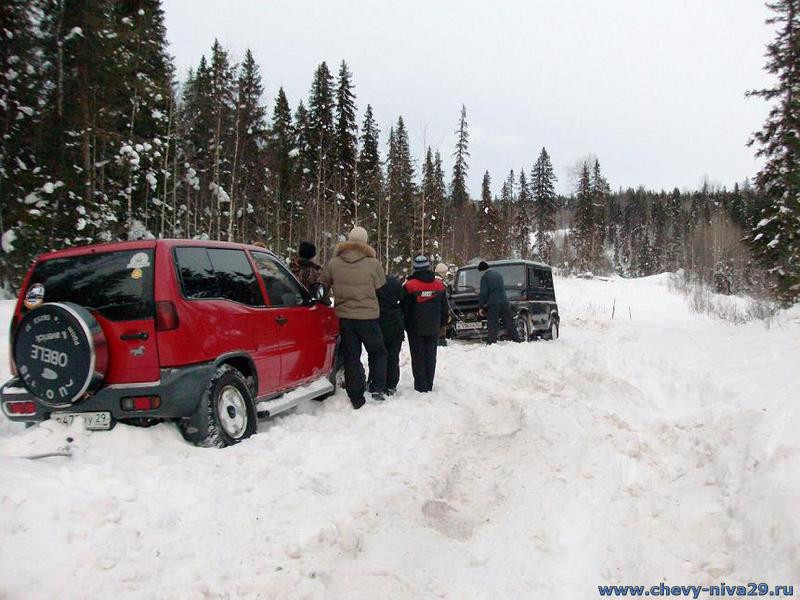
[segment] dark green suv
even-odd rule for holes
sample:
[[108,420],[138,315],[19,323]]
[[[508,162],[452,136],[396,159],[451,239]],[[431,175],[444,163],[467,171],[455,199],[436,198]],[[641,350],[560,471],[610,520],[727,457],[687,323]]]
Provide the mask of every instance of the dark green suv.
[[[558,338],[560,319],[555,294],[551,267],[542,263],[525,260],[502,260],[488,262],[491,269],[501,274],[519,335],[522,340],[531,340],[539,338],[552,340]],[[450,306],[453,318],[449,331],[450,337],[457,339],[481,340],[486,338],[488,332],[486,318],[479,315],[479,293],[482,274],[475,264],[460,268],[457,273],[450,298]]]

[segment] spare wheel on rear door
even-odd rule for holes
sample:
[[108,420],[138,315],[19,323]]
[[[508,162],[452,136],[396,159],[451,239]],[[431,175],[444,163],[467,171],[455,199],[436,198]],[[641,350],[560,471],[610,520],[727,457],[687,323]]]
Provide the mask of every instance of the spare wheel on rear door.
[[72,302],[43,304],[27,313],[18,326],[13,341],[13,355],[19,377],[25,387],[44,404],[53,407],[69,406],[79,400],[88,392],[95,391],[102,383],[108,363],[106,339],[100,326],[90,312]]

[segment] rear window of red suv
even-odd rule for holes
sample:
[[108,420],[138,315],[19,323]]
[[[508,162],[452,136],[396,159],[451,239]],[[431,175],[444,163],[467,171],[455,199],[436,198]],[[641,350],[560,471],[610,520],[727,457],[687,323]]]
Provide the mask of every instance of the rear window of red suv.
[[154,313],[153,292],[153,276],[154,266],[152,249],[142,249],[89,254],[45,260],[35,266],[26,294],[36,285],[43,286],[43,302],[71,302],[95,311],[107,319],[113,321],[128,321],[152,318]]

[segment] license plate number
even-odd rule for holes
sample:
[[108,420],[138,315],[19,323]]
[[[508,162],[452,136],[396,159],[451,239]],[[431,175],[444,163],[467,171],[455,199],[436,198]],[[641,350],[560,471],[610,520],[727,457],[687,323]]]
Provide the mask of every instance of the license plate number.
[[73,423],[76,418],[82,418],[86,429],[91,430],[110,430],[112,423],[111,412],[87,412],[85,413],[55,413],[51,414],[51,418],[60,423],[69,426]]
[[459,322],[455,324],[457,330],[479,330],[484,328],[485,322]]

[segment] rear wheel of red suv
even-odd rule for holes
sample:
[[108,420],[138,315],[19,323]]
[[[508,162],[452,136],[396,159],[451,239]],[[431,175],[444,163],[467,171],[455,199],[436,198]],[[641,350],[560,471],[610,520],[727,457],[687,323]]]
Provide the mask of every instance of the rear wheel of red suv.
[[189,433],[182,424],[182,430],[186,438],[197,445],[207,447],[224,447],[238,443],[255,433],[257,426],[257,417],[251,391],[246,379],[238,370],[229,365],[222,365],[217,369],[204,394],[198,409],[201,413],[198,420],[199,431]]

